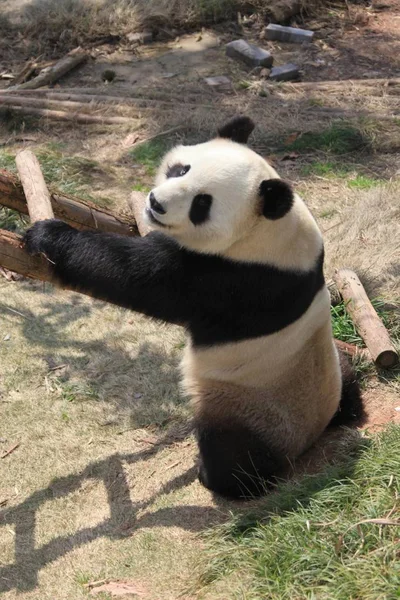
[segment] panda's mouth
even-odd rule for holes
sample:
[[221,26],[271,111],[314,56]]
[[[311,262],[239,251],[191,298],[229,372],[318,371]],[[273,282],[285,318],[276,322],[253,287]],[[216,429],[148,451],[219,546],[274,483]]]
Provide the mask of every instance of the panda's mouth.
[[152,210],[151,209],[147,207],[146,210],[146,214],[151,223],[155,224],[161,227],[168,227],[168,226],[159,221],[154,215]]

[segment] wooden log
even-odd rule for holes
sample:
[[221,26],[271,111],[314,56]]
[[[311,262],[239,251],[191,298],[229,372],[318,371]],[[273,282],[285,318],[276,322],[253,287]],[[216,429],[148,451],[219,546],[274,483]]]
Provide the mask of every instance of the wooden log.
[[71,121],[76,123],[91,124],[115,125],[132,123],[132,118],[119,116],[115,117],[112,117],[69,112],[39,108],[28,106],[23,106],[11,105],[9,108],[16,112],[33,116],[37,116],[59,121]]
[[342,341],[343,340],[334,339],[337,348],[345,354],[353,358],[358,357],[363,358],[369,361],[372,361],[371,355],[367,349],[358,347],[359,346]]
[[[92,102],[95,103],[120,104],[122,106],[133,106],[137,108],[150,108],[154,106],[158,109],[161,107],[172,108],[176,108],[176,101],[143,97],[119,96],[112,96],[98,93],[101,89],[96,92],[96,88],[84,89],[78,88],[74,91],[69,91],[62,88],[30,90],[13,90],[8,88],[0,91],[0,98],[12,96],[43,98],[43,97],[54,100],[61,100],[88,103]],[[210,103],[185,102],[185,105],[192,109],[197,109],[198,107],[213,108],[214,105]]]
[[143,213],[145,204],[146,196],[143,192],[133,191],[127,201],[128,206],[136,222],[139,232],[139,234],[143,237],[147,235],[151,231],[151,227],[145,222]]
[[14,86],[8,89],[35,89],[53,83],[69,72],[73,69],[80,65],[88,59],[88,55],[79,48],[74,50],[58,61],[52,66],[42,70],[40,74],[36,77],[27,82]]
[[[130,236],[138,234],[135,221],[130,221],[127,217],[116,214],[109,210],[101,208],[90,202],[75,198],[69,197],[55,191],[51,193],[50,199],[54,215],[69,224],[79,229],[90,229]],[[18,177],[4,170],[0,170],[0,204],[23,214],[28,214],[28,209],[23,189]]]
[[[64,109],[75,114],[81,112],[97,110],[97,111],[112,107],[109,105],[100,105],[89,99],[87,101],[84,96],[82,101],[56,99],[45,97],[20,96],[8,94],[0,94],[0,106],[7,106],[11,108],[22,106],[35,108],[59,110]],[[114,109],[119,106],[119,107],[133,111],[135,110],[141,114],[152,109],[144,107],[142,108],[113,103],[112,108]],[[97,114],[97,117],[102,116]],[[104,117],[108,118],[106,114]]]
[[34,256],[30,256],[23,248],[21,237],[11,232],[0,229],[0,265],[7,270],[15,272],[24,276],[45,281],[51,281],[52,277],[49,267],[49,263],[44,257]]
[[357,86],[376,87],[380,86],[387,87],[391,87],[400,85],[400,78],[385,79],[381,78],[379,79],[350,79],[342,80],[320,81],[303,82],[293,83],[282,83],[280,87],[285,88],[290,87],[298,89],[313,90],[330,90],[334,88],[339,88],[344,91],[349,88]]
[[16,163],[21,182],[24,192],[28,208],[29,215],[32,223],[42,220],[54,218],[54,215],[51,203],[50,194],[47,188],[38,160],[32,151],[28,149],[24,149],[17,154],[16,159]]
[[346,310],[352,319],[358,331],[370,352],[373,360],[378,367],[387,368],[395,366],[399,361],[399,357],[391,341],[387,331],[372,305],[356,273],[348,269],[341,269],[335,273],[334,279],[345,303]]

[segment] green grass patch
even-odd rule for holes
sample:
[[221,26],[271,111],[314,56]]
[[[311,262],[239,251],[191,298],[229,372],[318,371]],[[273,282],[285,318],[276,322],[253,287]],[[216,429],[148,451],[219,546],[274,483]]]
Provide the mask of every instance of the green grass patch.
[[378,179],[369,177],[358,173],[355,177],[348,180],[347,183],[348,186],[353,189],[367,190],[377,186],[378,185],[382,184],[382,181]]
[[306,176],[315,175],[323,177],[332,178],[346,178],[349,172],[349,168],[341,164],[331,161],[315,161],[310,164],[304,166],[301,171],[302,175]]
[[343,123],[336,123],[330,127],[319,132],[307,132],[299,136],[291,143],[285,146],[282,150],[289,151],[294,151],[302,153],[317,151],[324,151],[336,155],[340,155],[359,150],[368,146],[368,142],[359,129],[349,124]]
[[0,206],[0,229],[4,229],[20,234],[24,232],[29,222],[28,217],[10,209]]
[[164,138],[156,138],[140,145],[136,148],[132,149],[129,154],[136,163],[143,165],[146,169],[148,175],[154,176],[164,154],[168,151],[171,146],[171,142]]
[[[207,587],[215,583],[223,590],[225,580],[229,586],[229,598],[252,600],[304,600],[370,600],[399,598],[400,584],[400,508],[398,494],[400,483],[400,426],[391,426],[384,432],[369,439],[360,439],[357,447],[342,447],[342,459],[318,475],[304,477],[300,482],[291,482],[279,485],[275,493],[269,495],[255,514],[235,517],[227,524],[210,532],[207,537],[208,549],[201,572],[199,585]],[[372,520],[386,518],[392,523],[385,526]]]
[[352,320],[345,309],[345,303],[343,302],[335,306],[331,306],[331,316],[333,332],[333,336],[337,339],[345,342],[357,345],[361,347],[365,347],[364,342],[357,332],[357,331]]

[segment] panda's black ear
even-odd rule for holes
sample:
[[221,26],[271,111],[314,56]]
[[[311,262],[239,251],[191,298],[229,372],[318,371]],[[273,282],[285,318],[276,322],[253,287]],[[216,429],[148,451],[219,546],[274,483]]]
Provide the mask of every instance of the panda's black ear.
[[286,182],[280,179],[270,179],[262,181],[260,188],[260,194],[262,198],[262,213],[267,219],[276,220],[285,216],[290,210],[293,204],[294,199],[294,195],[290,185]]
[[234,118],[218,129],[218,133],[219,137],[229,139],[237,143],[246,144],[255,126],[254,122],[248,117],[244,116],[239,116]]

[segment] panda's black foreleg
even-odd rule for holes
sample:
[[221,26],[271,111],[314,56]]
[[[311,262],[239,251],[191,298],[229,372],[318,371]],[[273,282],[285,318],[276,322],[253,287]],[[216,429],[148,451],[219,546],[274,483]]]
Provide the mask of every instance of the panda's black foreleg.
[[48,259],[55,277],[65,286],[121,306],[126,307],[163,320],[175,323],[185,324],[190,307],[185,294],[182,289],[182,268],[179,248],[165,236],[154,233],[142,238],[131,238],[114,234],[86,231],[78,231],[61,221],[53,219],[36,223],[25,235],[24,240],[27,251],[31,254],[44,254]]
[[239,499],[250,499],[265,494],[270,486],[276,481],[276,477],[282,469],[282,462],[274,456],[265,442],[249,429],[241,425],[225,426],[218,427],[210,424],[198,423],[197,428],[197,437],[200,453],[199,480],[207,488],[225,497]]

